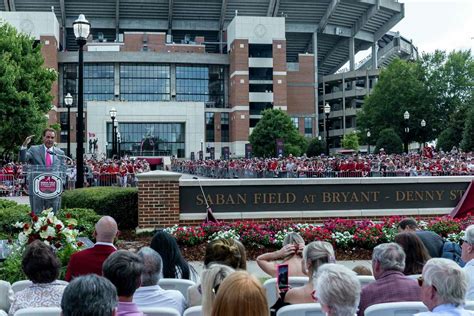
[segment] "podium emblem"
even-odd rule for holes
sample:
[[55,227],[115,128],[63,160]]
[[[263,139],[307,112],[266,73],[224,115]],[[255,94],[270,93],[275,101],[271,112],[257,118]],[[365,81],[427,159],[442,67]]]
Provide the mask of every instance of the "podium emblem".
[[44,199],[52,199],[58,197],[62,192],[63,184],[61,178],[53,174],[40,174],[34,178],[33,183],[33,191],[35,195]]

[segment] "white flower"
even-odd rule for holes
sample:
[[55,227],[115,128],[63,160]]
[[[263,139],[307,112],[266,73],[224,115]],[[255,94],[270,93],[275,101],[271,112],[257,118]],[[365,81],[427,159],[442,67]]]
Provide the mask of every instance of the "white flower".
[[48,226],[46,230],[41,232],[40,233],[40,237],[44,239],[47,239],[49,237],[54,237],[56,236],[56,232],[54,228],[50,226]]
[[18,241],[21,245],[25,245],[27,243],[28,239],[27,235],[25,233],[21,232],[20,232],[18,236]]

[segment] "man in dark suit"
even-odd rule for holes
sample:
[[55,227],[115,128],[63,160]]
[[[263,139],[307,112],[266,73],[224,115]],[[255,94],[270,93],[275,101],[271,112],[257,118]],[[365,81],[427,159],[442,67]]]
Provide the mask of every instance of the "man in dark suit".
[[111,216],[104,216],[96,223],[94,235],[96,240],[95,245],[91,248],[80,251],[71,256],[67,269],[65,280],[69,282],[72,279],[81,275],[92,274],[102,275],[102,264],[108,257],[112,253],[116,251],[116,247],[112,244],[118,233],[117,223]]
[[42,198],[33,193],[33,179],[38,175],[46,171],[54,173],[61,177],[64,176],[60,171],[61,167],[64,166],[64,153],[61,149],[54,147],[55,134],[55,130],[47,127],[43,132],[43,144],[31,146],[28,150],[27,147],[34,135],[28,136],[21,147],[20,152],[20,161],[25,162],[29,164],[28,171],[28,179],[29,191],[30,205],[34,213],[39,213],[48,208],[52,208],[55,213],[60,209],[60,196],[49,199]]

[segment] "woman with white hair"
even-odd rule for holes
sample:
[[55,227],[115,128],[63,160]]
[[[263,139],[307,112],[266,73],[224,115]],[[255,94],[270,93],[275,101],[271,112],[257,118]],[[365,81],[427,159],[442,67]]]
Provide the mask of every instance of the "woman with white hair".
[[465,298],[468,287],[469,275],[457,263],[451,260],[442,258],[433,258],[427,262],[423,269],[422,276],[417,280],[421,289],[421,297],[423,302],[430,311],[416,314],[418,316],[438,315],[441,316],[463,316],[474,315],[474,311],[464,310]]
[[327,316],[352,316],[356,315],[357,309],[359,304],[361,289],[360,283],[355,273],[349,269],[341,265],[333,264],[327,264],[319,268],[315,282],[316,295],[318,300]]
[[221,264],[214,263],[202,272],[201,282],[202,300],[202,315],[210,315],[211,313],[215,298],[218,292],[220,285],[224,280],[228,276],[236,270],[228,266]]

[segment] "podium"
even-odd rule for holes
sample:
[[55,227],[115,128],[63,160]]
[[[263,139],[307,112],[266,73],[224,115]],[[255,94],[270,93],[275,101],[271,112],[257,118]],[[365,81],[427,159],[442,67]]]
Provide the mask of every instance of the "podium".
[[33,213],[37,214],[41,213],[44,209],[52,208],[55,214],[61,207],[61,197],[67,177],[66,170],[66,166],[62,165],[53,165],[48,167],[40,165],[27,165],[24,169],[26,172],[26,177],[31,208]]

